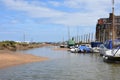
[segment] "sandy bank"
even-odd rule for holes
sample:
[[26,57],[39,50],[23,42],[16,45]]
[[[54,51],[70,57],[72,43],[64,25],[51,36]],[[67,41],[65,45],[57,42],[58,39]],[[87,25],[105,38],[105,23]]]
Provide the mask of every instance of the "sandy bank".
[[48,60],[48,58],[40,57],[29,54],[17,53],[10,51],[0,50],[0,68],[4,68],[16,65],[19,65],[27,63],[36,62],[41,61]]

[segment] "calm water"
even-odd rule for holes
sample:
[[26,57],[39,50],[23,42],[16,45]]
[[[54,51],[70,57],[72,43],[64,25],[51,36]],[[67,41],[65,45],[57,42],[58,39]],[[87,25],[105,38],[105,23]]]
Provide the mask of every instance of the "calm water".
[[19,66],[12,67],[5,69],[0,70],[0,80],[120,80],[120,64],[116,64],[112,63],[111,64],[105,63],[103,62],[102,57],[98,56],[98,54],[76,54],[70,53],[66,51],[56,51],[52,50],[52,47],[46,47],[42,48],[39,48],[26,51],[22,51],[24,52],[36,55],[41,56],[49,57],[50,59],[51,60],[41,62],[37,62],[23,65]]

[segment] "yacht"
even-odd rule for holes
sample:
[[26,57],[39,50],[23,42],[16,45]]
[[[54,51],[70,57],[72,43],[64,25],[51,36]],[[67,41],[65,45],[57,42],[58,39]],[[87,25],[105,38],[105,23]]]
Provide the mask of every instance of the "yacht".
[[[106,47],[109,47],[105,49],[107,50],[102,50],[104,51],[103,56],[103,60],[106,61],[120,61],[120,40],[119,39],[115,39],[117,40],[114,40],[114,48],[112,44],[113,42],[110,40],[108,43],[110,44],[106,44]],[[109,49],[108,50],[108,48],[109,48]]]

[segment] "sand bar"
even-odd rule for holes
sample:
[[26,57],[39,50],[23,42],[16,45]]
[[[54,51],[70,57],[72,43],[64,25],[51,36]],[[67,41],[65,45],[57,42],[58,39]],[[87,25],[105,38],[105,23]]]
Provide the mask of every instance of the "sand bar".
[[5,50],[0,50],[0,69],[3,68],[4,68],[12,66],[24,64],[33,62],[44,61],[49,59],[44,57],[35,56],[31,54],[27,54],[19,53],[14,52]]

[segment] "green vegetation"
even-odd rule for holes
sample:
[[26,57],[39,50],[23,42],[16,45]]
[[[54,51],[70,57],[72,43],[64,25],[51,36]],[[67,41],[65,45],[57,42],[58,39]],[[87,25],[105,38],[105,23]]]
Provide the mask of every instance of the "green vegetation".
[[12,50],[16,49],[16,45],[17,43],[13,41],[3,41],[1,42],[0,43],[0,49],[8,49]]
[[23,50],[33,48],[40,47],[41,45],[41,43],[31,43],[21,42],[23,43],[12,41],[3,41],[1,42],[0,43],[0,50],[10,50],[14,51],[17,50]]

